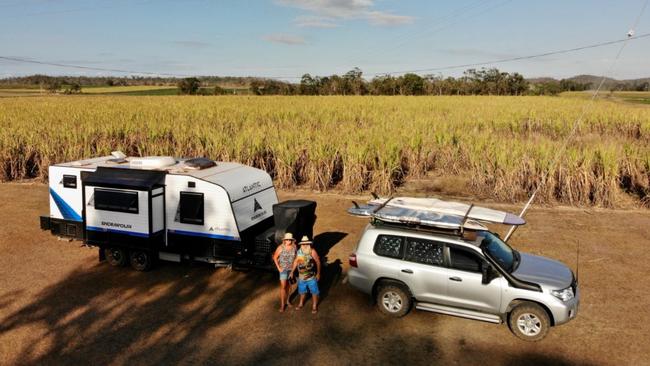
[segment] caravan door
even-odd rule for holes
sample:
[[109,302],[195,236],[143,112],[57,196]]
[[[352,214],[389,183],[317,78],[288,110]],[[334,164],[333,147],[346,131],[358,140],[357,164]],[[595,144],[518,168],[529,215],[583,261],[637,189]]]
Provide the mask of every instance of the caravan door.
[[165,188],[163,184],[164,172],[147,171],[106,168],[98,168],[96,172],[89,173],[82,176],[83,187],[84,217],[86,240],[89,244],[101,246],[117,246],[158,251],[165,245]]

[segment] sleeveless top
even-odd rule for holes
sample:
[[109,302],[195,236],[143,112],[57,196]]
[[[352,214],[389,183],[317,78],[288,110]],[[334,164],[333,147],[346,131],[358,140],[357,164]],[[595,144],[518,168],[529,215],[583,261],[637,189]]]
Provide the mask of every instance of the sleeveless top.
[[282,248],[278,260],[280,267],[285,271],[290,271],[293,265],[294,260],[296,256],[296,252],[295,247],[291,248],[287,248],[283,243]]
[[298,265],[299,279],[304,281],[312,279],[315,275],[315,262],[311,255],[311,247],[308,253],[303,253],[301,248],[297,251],[297,255],[301,260]]

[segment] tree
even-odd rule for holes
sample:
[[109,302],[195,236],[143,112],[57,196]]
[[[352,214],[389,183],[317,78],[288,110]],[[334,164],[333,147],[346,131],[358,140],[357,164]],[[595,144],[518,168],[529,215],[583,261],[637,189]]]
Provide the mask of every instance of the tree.
[[422,95],[424,92],[424,80],[418,74],[408,73],[399,78],[400,90],[400,94],[405,95]]
[[200,80],[194,77],[189,77],[191,78],[185,78],[178,82],[178,87],[181,94],[187,94],[192,95],[197,93],[199,89],[200,85]]
[[50,93],[56,93],[61,89],[62,83],[57,79],[52,79],[45,83],[45,89]]
[[346,92],[356,95],[362,95],[366,93],[366,87],[365,82],[362,77],[362,72],[357,66],[355,68],[347,72],[343,77],[345,82]]
[[215,85],[214,89],[213,90],[213,94],[216,95],[222,95],[226,94],[227,91],[218,85]]
[[318,87],[319,81],[319,77],[313,78],[309,73],[303,75],[300,82],[299,91],[300,95],[314,95],[319,94]]
[[76,94],[81,93],[81,87],[79,83],[75,82],[73,82],[65,88],[64,93],[67,94]]

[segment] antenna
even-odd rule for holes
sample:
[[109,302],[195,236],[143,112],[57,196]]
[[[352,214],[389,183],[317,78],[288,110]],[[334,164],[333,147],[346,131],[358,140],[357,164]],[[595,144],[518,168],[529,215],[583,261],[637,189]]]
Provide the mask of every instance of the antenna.
[[[628,41],[633,38],[634,32],[650,0],[646,0],[643,5],[633,25],[628,33],[610,66],[606,73],[604,73],[598,86],[587,104],[583,108],[579,116],[574,123],[572,128],[559,150],[557,152],[552,162],[547,171],[545,171],[539,183],[533,192],[530,198],[522,210],[519,216],[523,218],[523,216],[533,201],[536,194],[545,183],[548,176],[559,162],[561,155],[564,154],[569,142],[576,132],[579,125],[588,110],[592,105],[599,93],[608,75],[611,74],[623,51]],[[504,240],[506,243],[516,229],[516,226],[512,226]]]
[[579,275],[580,251],[580,242],[578,239],[577,243],[576,262],[576,277],[575,279],[577,283],[578,281]]
[[460,226],[460,232],[463,233],[464,231],[464,226],[468,219],[468,217],[474,205],[475,204],[471,203],[462,220]]

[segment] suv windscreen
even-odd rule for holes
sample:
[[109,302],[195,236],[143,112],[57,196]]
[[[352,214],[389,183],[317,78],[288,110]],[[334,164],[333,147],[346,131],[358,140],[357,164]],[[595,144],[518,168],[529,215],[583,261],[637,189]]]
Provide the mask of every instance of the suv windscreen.
[[486,255],[487,255],[498,263],[504,269],[509,272],[512,272],[516,268],[517,256],[515,251],[495,235],[487,231],[481,232],[484,237],[481,243],[481,247]]

